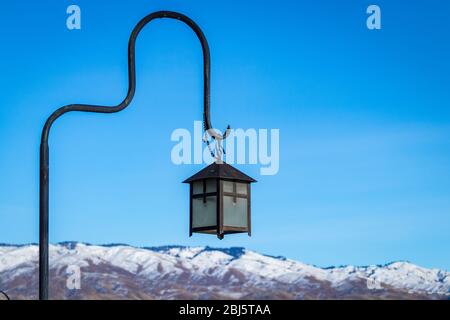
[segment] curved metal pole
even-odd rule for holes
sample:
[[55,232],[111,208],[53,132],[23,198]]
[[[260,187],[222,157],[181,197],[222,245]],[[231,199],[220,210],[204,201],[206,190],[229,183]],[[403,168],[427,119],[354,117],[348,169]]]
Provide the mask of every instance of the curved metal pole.
[[135,27],[130,36],[128,46],[128,81],[129,83],[128,92],[124,100],[119,104],[115,106],[107,106],[80,104],[73,104],[62,107],[53,112],[46,122],[42,132],[40,150],[40,231],[39,254],[39,300],[48,300],[49,266],[49,242],[48,231],[49,209],[49,155],[48,138],[51,127],[55,120],[65,113],[73,111],[104,113],[113,113],[118,112],[126,108],[130,103],[134,97],[136,85],[135,66],[135,44],[137,36],[144,26],[156,18],[167,18],[179,20],[185,23],[195,32],[201,43],[203,54],[204,80],[204,111],[203,115],[205,128],[212,137],[216,139],[225,139],[228,133],[228,129],[224,135],[220,135],[213,130],[210,119],[210,53],[207,41],[200,27],[192,20],[188,17],[180,13],[169,11],[159,11],[148,15],[141,20]]
[[8,300],[10,300],[9,296],[3,291],[0,290],[0,294],[1,294]]

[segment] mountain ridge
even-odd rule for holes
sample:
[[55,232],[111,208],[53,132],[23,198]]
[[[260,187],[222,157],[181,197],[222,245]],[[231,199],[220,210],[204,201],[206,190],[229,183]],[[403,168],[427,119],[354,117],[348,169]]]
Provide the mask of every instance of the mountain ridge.
[[[173,245],[150,247],[135,247],[125,244],[111,244],[99,245],[70,241],[50,245],[51,289],[54,298],[65,299],[398,299],[448,299],[450,295],[450,273],[444,270],[423,268],[407,261],[396,261],[381,265],[357,266],[335,266],[323,268],[307,264],[283,257],[276,257],[265,255],[240,247],[223,248],[178,246]],[[38,246],[34,244],[16,245],[8,245],[0,244],[0,288],[5,289],[13,299],[31,299],[37,296]],[[81,271],[81,290],[66,289],[69,268],[74,266]]]
[[[78,244],[83,244],[89,246],[97,246],[106,247],[123,246],[144,249],[156,251],[161,251],[165,249],[174,248],[192,248],[191,246],[179,245],[172,245],[150,246],[136,246],[125,243],[113,243],[95,244],[87,242],[81,241],[63,241],[52,244],[57,245],[72,246]],[[315,264],[309,264],[309,265],[326,270],[327,269],[343,268],[351,266],[357,267],[364,268],[372,266],[383,267],[399,262],[415,264],[409,260],[403,259],[394,260],[384,263],[374,264],[370,265],[356,265],[346,264],[334,265],[322,266]],[[214,250],[226,252],[227,251],[238,249],[249,250],[244,247],[235,246],[226,248],[225,247],[203,246],[197,246],[200,247],[205,248],[205,250]],[[38,246],[39,244],[34,242],[19,244],[14,244],[4,243],[0,242],[0,247],[20,247],[33,245]],[[261,253],[262,255],[273,258],[282,260],[286,260],[291,259],[281,255],[277,256],[268,254]],[[445,271],[449,270],[438,268],[427,268],[430,269],[439,269]]]

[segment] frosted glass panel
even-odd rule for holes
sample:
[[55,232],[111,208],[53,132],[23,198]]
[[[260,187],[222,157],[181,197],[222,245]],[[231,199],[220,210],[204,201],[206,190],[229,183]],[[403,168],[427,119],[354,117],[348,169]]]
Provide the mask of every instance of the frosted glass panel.
[[236,183],[236,190],[238,194],[247,195],[247,184],[241,183]]
[[[215,179],[206,179],[206,192],[208,193],[212,192],[216,192],[217,187],[217,183]],[[199,181],[197,181],[193,182],[193,194],[195,195],[204,193],[203,186],[203,180]]]
[[217,220],[216,211],[217,207],[216,196],[212,196],[210,197],[206,197],[206,203],[203,202],[203,198],[192,199],[193,203],[193,219],[192,224],[193,228],[198,227],[213,226],[217,224]]
[[231,192],[229,193],[233,192],[233,182],[229,181],[223,181],[223,191],[226,192]]
[[243,227],[247,228],[247,199],[241,198],[236,198],[236,203],[233,202],[233,197],[225,196],[223,198],[223,222],[224,226],[239,227]]
[[193,193],[194,195],[198,194],[202,194],[203,192],[203,181],[197,181],[193,182]]
[[207,179],[206,182],[206,192],[216,192],[217,182],[215,179]]

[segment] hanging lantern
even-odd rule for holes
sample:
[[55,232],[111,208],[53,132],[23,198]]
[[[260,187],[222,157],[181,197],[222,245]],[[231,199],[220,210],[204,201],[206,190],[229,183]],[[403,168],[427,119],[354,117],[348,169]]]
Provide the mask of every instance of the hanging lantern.
[[219,239],[223,239],[225,234],[240,233],[247,233],[251,236],[251,183],[257,181],[233,167],[223,162],[215,162],[183,182],[190,184],[190,236],[194,233],[216,234]]

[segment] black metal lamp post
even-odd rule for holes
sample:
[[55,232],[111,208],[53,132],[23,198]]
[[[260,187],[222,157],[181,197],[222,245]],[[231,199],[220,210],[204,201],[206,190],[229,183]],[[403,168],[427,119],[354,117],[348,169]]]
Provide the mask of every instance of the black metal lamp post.
[[[227,137],[228,129],[223,136],[219,134],[212,129],[210,118],[210,53],[207,41],[202,31],[196,23],[188,17],[180,13],[168,11],[158,11],[150,14],[143,18],[135,27],[130,36],[128,46],[128,79],[129,85],[127,94],[124,100],[119,104],[115,106],[107,106],[80,104],[73,104],[62,107],[53,112],[46,122],[42,131],[40,151],[40,222],[39,257],[39,300],[48,300],[49,268],[49,238],[48,234],[49,224],[49,155],[48,138],[51,127],[55,120],[65,113],[73,111],[104,113],[113,113],[118,112],[126,108],[132,100],[134,95],[136,86],[135,67],[135,44],[137,36],[144,26],[154,19],[161,18],[168,18],[182,21],[190,27],[195,33],[199,39],[202,47],[203,55],[204,79],[204,111],[203,115],[204,123],[204,128],[213,139],[220,141]],[[218,236],[223,236],[223,232],[231,232],[235,231],[244,232],[250,232],[249,218],[243,228],[239,226],[239,230],[235,229],[228,229],[221,224],[216,228]],[[218,189],[225,190],[227,182],[220,180],[218,175],[216,178]],[[233,201],[238,198],[240,199],[245,194],[235,193],[232,194]],[[247,188],[248,192],[247,197],[247,202],[249,206],[250,199],[249,188]],[[192,227],[192,218],[191,221],[191,231],[200,231]],[[247,184],[253,181],[244,179]],[[191,189],[195,188],[195,181]],[[248,206],[248,215],[250,211]]]
[[0,290],[0,300],[10,300],[9,296],[4,292]]

